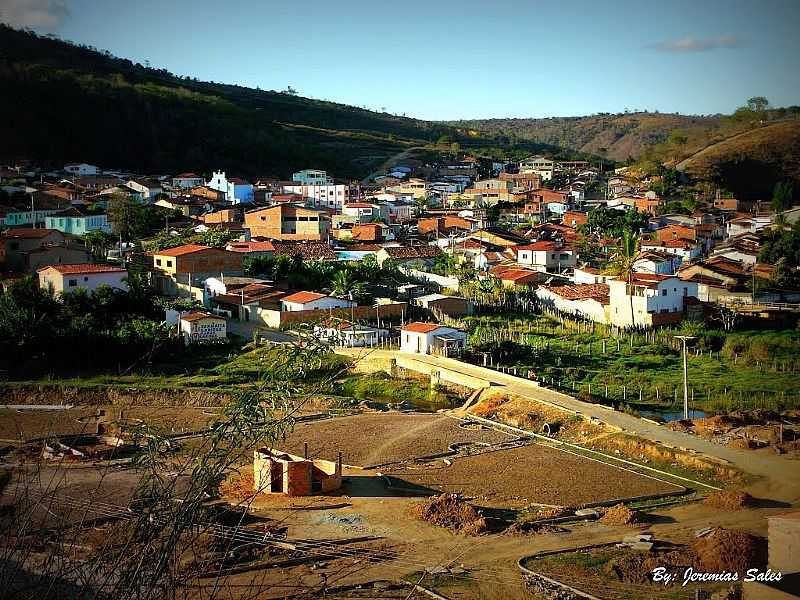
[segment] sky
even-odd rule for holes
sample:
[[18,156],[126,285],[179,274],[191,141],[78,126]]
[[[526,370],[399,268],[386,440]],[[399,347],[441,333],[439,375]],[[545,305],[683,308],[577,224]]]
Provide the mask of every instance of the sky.
[[292,86],[301,95],[433,120],[470,118],[576,116],[630,109],[693,114],[729,113],[753,96],[766,96],[774,106],[800,105],[800,0],[546,0],[305,0],[301,2],[261,0],[0,0],[0,21],[96,47],[136,61],[200,79],[279,90]]

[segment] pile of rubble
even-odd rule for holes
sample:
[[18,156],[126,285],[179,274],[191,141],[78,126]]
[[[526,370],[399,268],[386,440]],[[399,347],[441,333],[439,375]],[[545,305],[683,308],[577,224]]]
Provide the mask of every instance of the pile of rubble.
[[704,499],[704,504],[716,508],[724,510],[737,510],[749,507],[754,506],[755,502],[754,498],[746,492],[731,490],[720,490],[711,494]]
[[631,509],[621,503],[605,510],[599,520],[599,522],[609,525],[637,525],[646,522],[645,516],[641,512]]
[[412,507],[412,513],[415,517],[439,526],[448,528],[466,535],[479,535],[488,531],[489,527],[486,520],[477,509],[463,500],[456,494],[442,494],[425,500]]

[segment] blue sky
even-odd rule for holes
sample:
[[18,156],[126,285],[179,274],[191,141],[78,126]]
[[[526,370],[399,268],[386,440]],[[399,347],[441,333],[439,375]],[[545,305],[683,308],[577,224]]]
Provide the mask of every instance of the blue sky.
[[439,0],[394,2],[386,0],[307,0],[300,2],[261,0],[136,0],[0,0],[0,20],[111,51],[115,54],[202,79],[275,89],[296,88],[299,94],[429,119],[565,116],[642,109],[699,114],[729,112],[753,95],[765,95],[773,105],[800,104],[800,0],[696,0],[640,1]]

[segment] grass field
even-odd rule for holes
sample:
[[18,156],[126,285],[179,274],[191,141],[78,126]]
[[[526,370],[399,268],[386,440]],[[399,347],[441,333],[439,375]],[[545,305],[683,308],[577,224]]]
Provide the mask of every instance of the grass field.
[[[666,412],[682,403],[682,358],[676,342],[672,337],[677,331],[662,330],[654,334],[613,337],[607,329],[589,324],[561,323],[553,318],[538,315],[477,316],[466,320],[470,332],[471,360],[482,364],[484,352],[490,355],[494,365],[526,371],[532,369],[541,383],[586,399],[623,405],[638,411],[656,410]],[[689,355],[689,382],[692,405],[695,409],[716,412],[758,408],[781,409],[800,407],[797,385],[800,335],[797,331],[742,331],[726,334],[720,331],[695,328],[688,332],[698,338]]]

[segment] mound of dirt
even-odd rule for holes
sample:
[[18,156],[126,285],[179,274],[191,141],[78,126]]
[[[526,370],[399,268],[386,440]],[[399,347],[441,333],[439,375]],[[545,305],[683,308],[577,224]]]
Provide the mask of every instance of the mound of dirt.
[[694,567],[701,571],[710,572],[733,571],[743,574],[749,569],[754,568],[765,569],[767,560],[767,544],[766,539],[741,531],[718,528],[711,533],[692,542],[691,547],[696,557]]
[[746,438],[734,438],[725,445],[730,448],[747,450],[759,448],[758,444],[751,440]]
[[531,520],[535,521],[560,517],[567,516],[574,514],[574,508],[555,506],[553,507],[541,507],[533,513]]
[[417,518],[439,526],[448,528],[466,535],[479,535],[488,531],[488,525],[486,519],[471,505],[462,500],[455,494],[444,494],[432,497],[412,507],[411,512]]
[[644,523],[646,519],[641,512],[631,509],[621,503],[607,509],[599,520],[602,523],[610,525],[634,525]]
[[235,500],[240,501],[251,498],[255,495],[253,474],[248,474],[237,475],[222,482],[219,486],[219,491],[222,496]]
[[513,535],[526,536],[553,533],[562,533],[568,531],[565,529],[552,524],[542,523],[537,523],[533,521],[518,521],[509,526],[503,533],[506,535]]
[[716,508],[726,510],[738,510],[744,508],[753,506],[755,503],[753,497],[747,493],[742,491],[728,490],[721,490],[711,494],[704,499],[704,504]]

